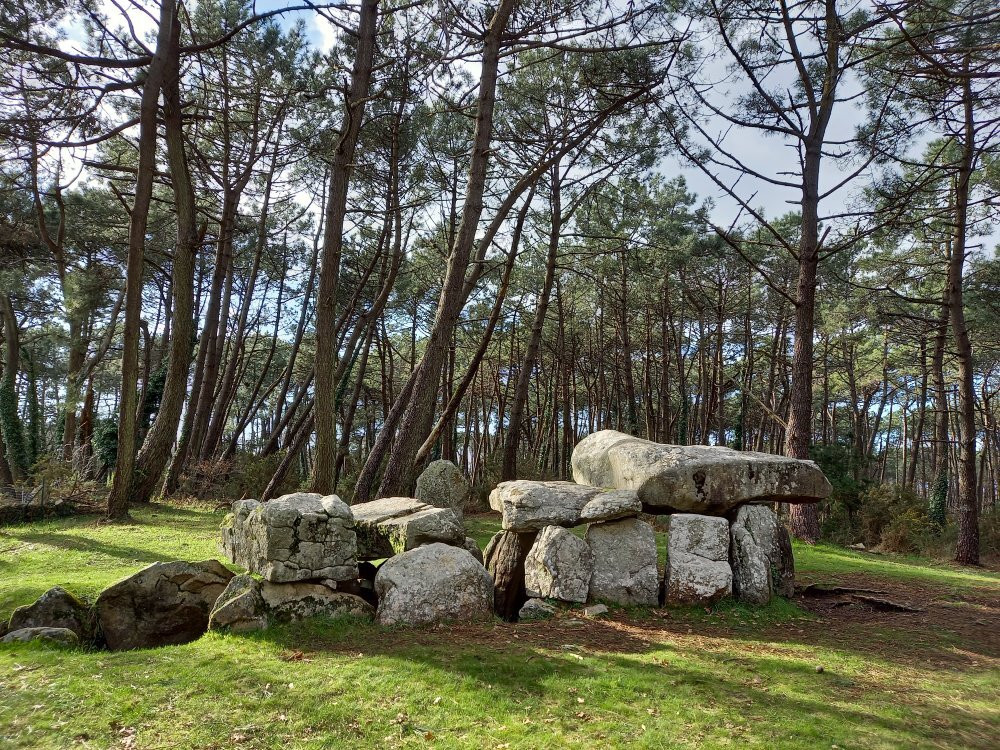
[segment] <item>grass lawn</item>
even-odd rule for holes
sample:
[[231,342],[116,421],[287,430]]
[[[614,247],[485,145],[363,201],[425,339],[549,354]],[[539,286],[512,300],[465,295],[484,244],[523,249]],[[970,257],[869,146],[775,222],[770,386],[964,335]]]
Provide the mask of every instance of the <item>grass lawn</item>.
[[[821,600],[780,601],[761,611],[726,603],[711,610],[614,611],[609,619],[586,622],[567,610],[553,621],[515,625],[499,623],[420,630],[387,630],[362,622],[317,620],[243,637],[211,634],[184,646],[120,653],[57,649],[31,644],[0,646],[0,748],[384,748],[391,747],[556,748],[570,747],[997,748],[1000,735],[1000,577],[996,573],[819,547],[796,547],[798,574],[803,581],[865,585],[921,608],[919,613],[880,612],[864,606],[835,607]],[[204,508],[155,505],[135,511],[136,524],[112,527],[84,518],[0,528],[0,618],[57,584],[89,598],[114,581],[155,560],[217,558],[215,542],[221,514]],[[471,517],[470,531],[483,545],[497,525],[493,518]]]

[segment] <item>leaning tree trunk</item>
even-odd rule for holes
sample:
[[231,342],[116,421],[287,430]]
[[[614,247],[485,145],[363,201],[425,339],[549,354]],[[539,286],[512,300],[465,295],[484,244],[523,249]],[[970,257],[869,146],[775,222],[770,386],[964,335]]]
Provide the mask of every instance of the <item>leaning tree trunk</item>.
[[337,355],[335,330],[338,285],[348,189],[362,120],[364,116],[371,78],[377,28],[378,0],[362,0],[358,30],[358,45],[355,57],[349,95],[344,112],[344,126],[334,154],[326,213],[326,227],[320,268],[316,310],[315,407],[316,448],[311,490],[325,494],[333,492],[337,457],[335,373]]
[[561,206],[560,201],[559,166],[558,160],[552,168],[550,232],[544,279],[538,298],[529,337],[520,366],[514,398],[509,417],[508,428],[503,448],[501,482],[516,479],[517,469],[517,454],[521,431],[521,423],[528,398],[531,379],[540,347],[544,325],[555,277],[560,233]]
[[113,485],[108,500],[107,515],[109,519],[122,520],[127,518],[136,457],[138,391],[138,350],[142,296],[142,283],[146,230],[152,194],[157,145],[157,114],[159,94],[163,80],[174,13],[174,0],[161,0],[159,27],[155,52],[146,73],[140,103],[140,125],[135,193],[129,226],[122,359],[121,395],[119,405],[118,443]]
[[[411,379],[413,395],[401,419],[379,490],[379,496],[407,494],[414,481],[413,459],[432,426],[437,389],[447,345],[460,314],[464,298],[464,282],[484,205],[484,196],[492,135],[498,73],[502,37],[517,0],[501,0],[485,33],[475,128],[462,217],[457,235],[448,257],[447,269],[439,299],[435,318],[423,357]],[[382,458],[373,452],[367,463],[377,463]]]
[[160,406],[137,458],[132,495],[132,502],[149,502],[169,461],[186,395],[192,354],[191,341],[194,331],[194,262],[197,245],[199,241],[194,194],[184,143],[179,81],[180,73],[180,19],[175,15],[172,21],[171,40],[163,87],[164,98],[163,115],[169,168],[173,187],[177,229],[177,237],[172,266],[172,321],[166,375]]

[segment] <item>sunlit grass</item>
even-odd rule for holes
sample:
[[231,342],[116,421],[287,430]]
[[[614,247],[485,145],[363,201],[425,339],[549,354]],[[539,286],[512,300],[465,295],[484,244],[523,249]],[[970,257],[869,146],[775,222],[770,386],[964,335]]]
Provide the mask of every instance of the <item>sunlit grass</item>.
[[[642,610],[614,611],[610,620],[585,621],[566,611],[556,622],[408,631],[382,629],[366,622],[316,620],[248,636],[209,635],[185,646],[121,653],[46,648],[32,644],[0,647],[0,748],[384,748],[388,747],[537,748],[591,747],[684,748],[994,748],[999,724],[1000,680],[995,659],[948,632],[900,630],[908,620],[889,620],[839,633],[793,604],[780,600],[763,610],[732,603],[653,614]],[[89,519],[60,520],[0,530],[0,618],[56,583],[90,598],[109,583],[155,560],[213,558],[221,511],[156,505],[134,511],[135,525],[106,526]],[[962,587],[1000,595],[998,576],[899,558],[865,556],[822,545],[796,548],[799,573],[808,580],[833,580],[863,574],[955,590]],[[484,546],[498,526],[495,517],[470,517],[470,533]]]

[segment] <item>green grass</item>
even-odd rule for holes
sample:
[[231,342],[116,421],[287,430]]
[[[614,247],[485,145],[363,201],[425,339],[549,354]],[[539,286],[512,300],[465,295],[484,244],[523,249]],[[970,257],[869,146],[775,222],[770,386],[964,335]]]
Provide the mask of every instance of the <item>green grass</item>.
[[[566,612],[556,621],[515,625],[501,623],[430,630],[388,630],[363,622],[316,620],[248,636],[209,635],[185,646],[121,653],[57,649],[31,644],[0,647],[0,748],[384,748],[388,747],[551,748],[590,746],[652,748],[933,748],[993,748],[1000,730],[998,654],[987,644],[912,618],[892,616],[873,622],[826,622],[783,600],[761,611],[728,602],[713,609],[670,610],[663,614],[616,611],[611,620],[583,621]],[[214,558],[219,512],[157,505],[135,511],[135,525],[99,526],[91,519],[65,520],[0,529],[0,617],[58,583],[86,597],[153,560]],[[795,549],[801,577],[831,582],[865,575],[953,594],[958,589],[986,601],[1000,601],[1000,579],[993,573],[930,565],[911,559],[866,556],[821,546]],[[470,533],[483,545],[497,527],[491,518],[470,517]],[[970,602],[980,617],[997,617]]]
[[900,582],[942,587],[942,595],[955,590],[968,590],[986,588],[1000,589],[1000,573],[983,569],[972,569],[945,562],[929,560],[913,556],[885,555],[860,552],[825,544],[819,544],[812,547],[797,543],[793,544],[797,568],[808,572],[810,578],[818,581],[826,577],[833,579],[847,572],[894,579]]

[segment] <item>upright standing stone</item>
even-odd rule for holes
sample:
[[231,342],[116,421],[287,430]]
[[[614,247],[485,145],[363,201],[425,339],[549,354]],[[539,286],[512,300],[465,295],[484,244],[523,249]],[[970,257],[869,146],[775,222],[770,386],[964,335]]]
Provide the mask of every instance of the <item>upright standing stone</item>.
[[753,604],[766,604],[773,592],[783,596],[791,596],[794,592],[794,566],[788,534],[771,508],[761,505],[746,505],[738,508],[731,525],[731,562],[733,570],[733,591],[736,598]]
[[521,608],[528,599],[525,589],[525,564],[527,556],[537,536],[537,531],[522,532],[500,531],[492,537],[483,553],[485,566],[493,578],[494,584],[494,610],[497,615],[507,621],[515,621]]
[[357,544],[351,508],[335,495],[324,496],[314,493],[293,493],[264,503],[248,500],[235,502],[232,513],[223,521],[221,550],[235,563],[271,582],[289,582],[317,579],[341,581],[357,579]]
[[690,514],[674,514],[669,517],[668,557],[665,577],[666,599],[672,603],[711,603],[732,593],[732,572],[729,562],[729,522],[724,518]]
[[450,461],[442,459],[431,462],[417,478],[415,494],[416,499],[433,506],[450,509],[461,517],[471,493],[471,488],[458,466]]
[[525,562],[525,588],[527,597],[556,599],[569,602],[586,603],[591,579],[594,570],[593,557],[588,543],[562,527],[548,526],[541,530],[529,552]]
[[771,557],[772,581],[775,593],[786,598],[791,598],[795,592],[795,573],[793,552],[790,535],[784,525],[779,522],[777,526]]
[[816,502],[828,496],[833,488],[814,462],[755,452],[738,451],[720,446],[683,446],[659,444],[611,430],[602,430],[587,436],[575,448],[572,455],[573,480],[586,485],[636,490],[643,507],[650,512],[684,512],[709,515],[721,515],[746,502],[778,502],[801,503]]
[[589,596],[590,600],[601,600],[624,605],[654,606],[658,603],[659,585],[655,534],[650,524],[638,519],[631,518],[617,521],[589,525],[585,536],[593,557],[594,571],[591,579]]

